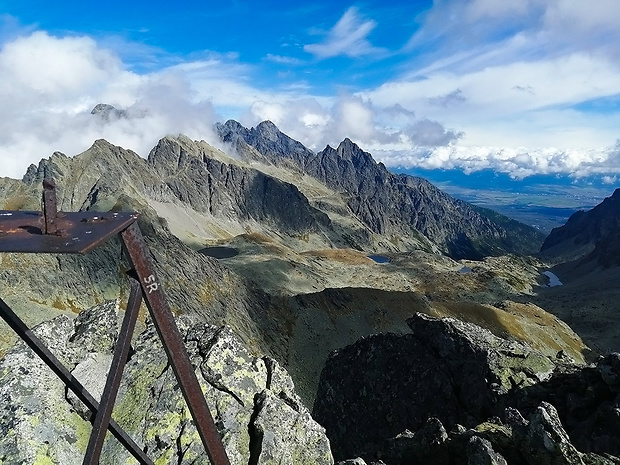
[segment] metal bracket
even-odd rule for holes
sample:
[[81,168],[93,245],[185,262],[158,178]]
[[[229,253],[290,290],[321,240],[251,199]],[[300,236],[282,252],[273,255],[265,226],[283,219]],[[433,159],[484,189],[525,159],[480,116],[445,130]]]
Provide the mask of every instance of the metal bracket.
[[215,465],[231,465],[186,350],[183,340],[166,299],[161,283],[156,274],[149,251],[137,223],[138,214],[132,213],[57,212],[55,185],[52,180],[44,180],[43,185],[42,212],[0,211],[0,252],[37,253],[87,253],[118,234],[132,268],[129,274],[131,291],[126,311],[115,349],[105,388],[99,404],[10,308],[4,301],[0,298],[0,315],[18,335],[54,372],[63,382],[93,413],[92,423],[93,427],[83,464],[93,465],[98,464],[106,433],[108,429],[140,464],[154,464],[143,451],[111,417],[141,303],[144,299],[181,389],[209,459]]

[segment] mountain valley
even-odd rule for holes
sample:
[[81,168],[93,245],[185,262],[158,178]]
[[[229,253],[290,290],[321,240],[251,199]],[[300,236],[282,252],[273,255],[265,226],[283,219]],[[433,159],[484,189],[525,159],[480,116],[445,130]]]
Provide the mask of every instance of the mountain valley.
[[[411,318],[450,318],[483,328],[485,336],[475,340],[483,346],[499,338],[526,347],[543,360],[544,370],[582,370],[601,353],[620,350],[620,337],[616,332],[617,296],[614,280],[619,272],[617,193],[590,212],[579,212],[545,238],[539,231],[494,212],[456,200],[421,178],[393,174],[350,140],[315,153],[282,133],[273,123],[264,122],[249,130],[232,120],[216,126],[220,148],[182,136],[162,138],[146,158],[100,139],[84,152],[71,158],[59,152],[29,168],[22,180],[0,178],[0,210],[39,210],[42,180],[55,179],[60,211],[136,211],[173,310],[189,329],[204,324],[228,327],[249,354],[274,358],[290,375],[300,402],[309,410],[326,398],[316,399],[326,362],[342,349],[379,333],[408,338],[412,330]],[[0,254],[0,295],[31,326],[59,317],[73,319],[81,311],[119,298],[122,307],[128,293],[119,243],[110,243],[84,256]],[[0,353],[12,354],[15,338],[5,326],[0,327]],[[549,269],[561,279],[562,286],[549,287]],[[529,372],[540,368],[525,368],[528,387],[535,377]],[[144,308],[140,328],[150,328]],[[475,427],[485,410],[464,426]],[[450,330],[468,336],[469,326]],[[602,447],[582,453],[613,451]],[[219,249],[224,258],[210,257]]]

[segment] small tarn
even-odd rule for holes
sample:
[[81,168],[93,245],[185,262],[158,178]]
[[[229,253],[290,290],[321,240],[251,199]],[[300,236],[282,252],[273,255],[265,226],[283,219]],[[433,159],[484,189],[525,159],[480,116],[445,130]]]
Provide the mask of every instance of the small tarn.
[[198,250],[198,252],[211,257],[218,259],[222,259],[231,258],[235,256],[239,253],[237,249],[231,247],[219,246],[215,246],[213,247],[208,247]]

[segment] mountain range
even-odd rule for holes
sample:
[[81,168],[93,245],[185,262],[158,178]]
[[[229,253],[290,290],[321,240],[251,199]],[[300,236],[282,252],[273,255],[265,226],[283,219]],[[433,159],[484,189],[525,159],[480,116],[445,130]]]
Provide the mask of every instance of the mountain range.
[[[349,139],[315,153],[283,133],[268,120],[249,130],[233,120],[214,127],[220,139],[215,145],[181,136],[162,138],[145,158],[101,139],[73,158],[59,152],[29,167],[22,180],[0,178],[0,208],[7,210],[40,210],[41,181],[50,177],[56,181],[59,209],[66,211],[135,211],[174,312],[185,319],[187,328],[202,324],[223,325],[235,334],[249,353],[271,356],[290,372],[299,400],[309,410],[316,401],[324,417],[330,406],[320,388],[336,381],[323,379],[321,373],[335,352],[377,333],[389,333],[409,341],[413,315],[460,320],[483,328],[489,335],[476,340],[487,354],[489,341],[499,338],[527,346],[546,361],[534,370],[580,370],[600,352],[620,347],[613,325],[613,294],[604,292],[596,302],[601,312],[583,306],[596,290],[591,284],[600,278],[611,280],[619,268],[616,249],[618,192],[590,212],[575,213],[564,227],[555,229],[546,239],[539,231],[497,213],[454,199],[422,178],[393,174]],[[31,325],[59,316],[74,318],[81,310],[119,298],[122,306],[128,291],[119,243],[112,242],[84,256],[0,254],[0,295]],[[12,353],[13,335],[0,330],[0,352]],[[107,106],[100,106],[97,116],[126,117]],[[560,276],[564,286],[549,287],[548,269]],[[548,374],[532,375],[525,366],[527,385],[546,379]],[[488,409],[476,413],[476,421],[483,421]],[[396,431],[406,419],[389,426]],[[471,330],[460,327],[467,341]],[[148,329],[148,319],[140,323]]]

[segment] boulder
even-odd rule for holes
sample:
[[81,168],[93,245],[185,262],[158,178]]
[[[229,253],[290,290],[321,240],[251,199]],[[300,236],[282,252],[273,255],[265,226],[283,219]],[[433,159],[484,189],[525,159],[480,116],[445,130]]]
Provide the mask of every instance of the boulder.
[[[181,317],[178,322],[200,383],[232,464],[333,464],[329,443],[322,427],[315,422],[299,399],[289,375],[274,359],[251,355],[229,328],[196,323]],[[81,464],[90,433],[89,413],[74,396],[66,395],[66,388],[24,343],[18,343],[0,362],[0,463]],[[135,337],[112,416],[156,463],[200,464],[209,462],[154,327],[147,323],[146,330]],[[97,398],[100,394],[116,335],[116,305],[112,302],[92,308],[73,321],[63,315],[38,327],[34,330]],[[102,451],[101,464],[127,463],[132,456],[109,434]]]
[[551,376],[555,365],[546,357],[523,344],[498,338],[488,331],[475,325],[448,318],[439,319],[419,314],[407,321],[413,333],[404,335],[384,334],[361,338],[357,343],[332,353],[322,372],[313,413],[315,419],[325,427],[336,459],[340,460],[357,456],[407,429],[418,431],[430,417],[435,417],[449,429],[459,424],[471,427],[490,416],[499,397],[514,389],[532,385]]

